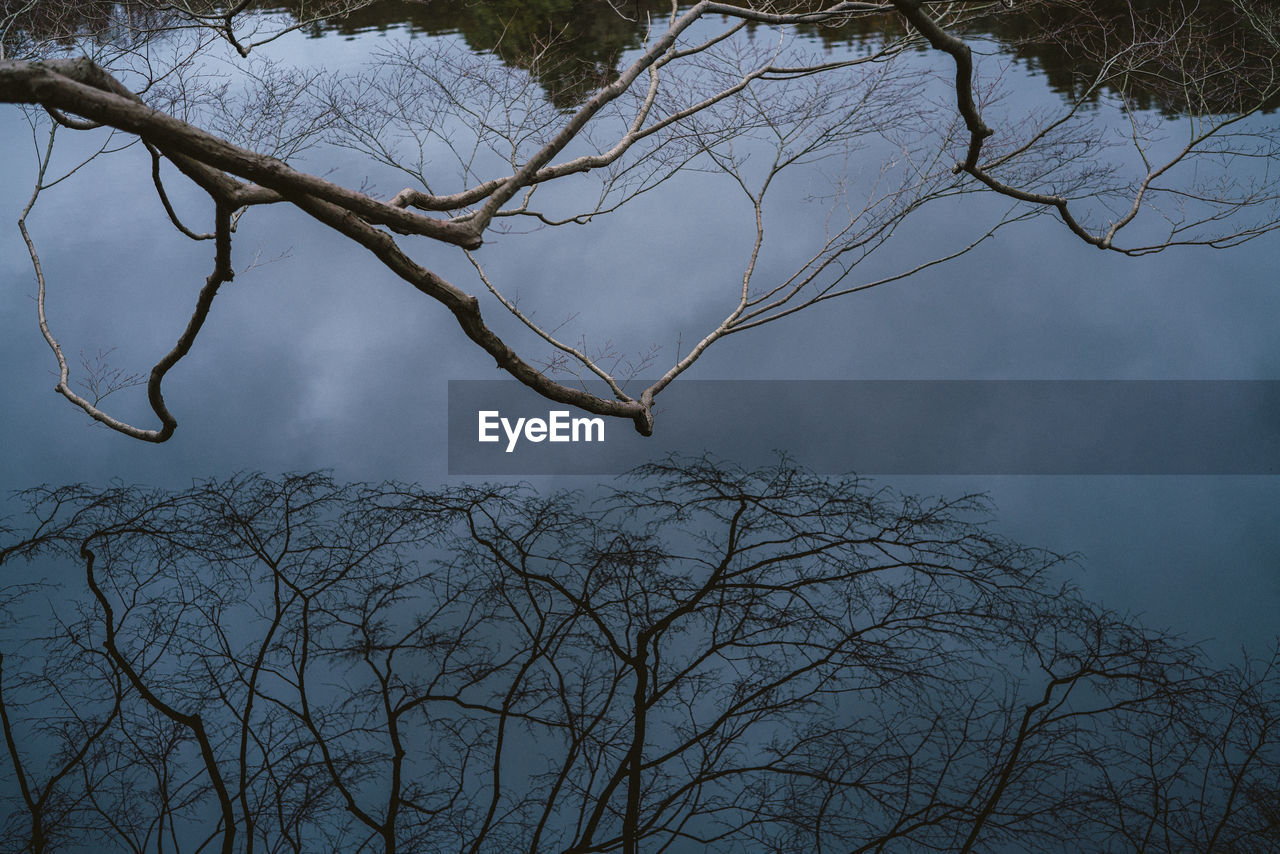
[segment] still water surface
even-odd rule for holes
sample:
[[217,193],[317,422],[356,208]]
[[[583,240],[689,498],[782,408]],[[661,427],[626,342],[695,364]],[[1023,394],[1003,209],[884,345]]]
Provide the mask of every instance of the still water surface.
[[[168,486],[249,469],[276,472],[326,468],[347,479],[402,479],[433,483],[444,480],[445,381],[494,377],[490,360],[465,342],[449,316],[297,212],[271,209],[246,216],[237,245],[237,267],[264,260],[225,289],[194,352],[171,376],[165,392],[181,426],[169,444],[148,447],[91,425],[51,392],[53,362],[35,326],[31,269],[15,228],[0,232],[0,485],[11,489],[42,482],[122,480]],[[709,351],[691,376],[721,379],[1280,379],[1280,292],[1274,277],[1280,246],[1274,234],[1229,251],[1185,250],[1143,259],[1116,258],[1084,247],[1047,219],[1014,228],[957,262],[730,340]],[[917,477],[892,479],[903,491],[992,493],[1002,531],[1026,542],[1080,555],[1073,580],[1118,610],[1145,613],[1151,623],[1205,639],[1225,658],[1243,644],[1261,653],[1280,627],[1280,477]],[[726,182],[697,175],[682,194],[639,198],[627,216],[539,235],[535,254],[516,234],[485,248],[489,273],[513,289],[549,316],[572,305],[582,325],[637,352],[655,344],[668,352],[725,310],[725,293],[712,285],[739,277],[747,216]],[[170,344],[209,265],[206,253],[175,238],[147,185],[146,153],[130,150],[47,196],[31,223],[51,278],[51,316],[69,353],[114,348],[113,362],[144,371]],[[589,2],[436,3],[382,5],[281,41],[280,56],[330,69],[356,68],[373,52],[405,39],[436,39],[519,66],[548,30],[567,33],[563,56],[534,75],[547,99],[568,108],[640,44],[645,14],[663,14],[664,5],[637,0],[624,16]],[[1021,25],[1003,25],[986,36],[987,63],[1008,62],[1014,101],[1032,103],[1070,93],[1076,72],[1047,46],[1010,46]],[[30,188],[35,143],[26,121],[11,108],[0,118],[0,200],[4,222],[14,222]],[[373,169],[354,152],[309,153],[308,165],[355,186],[368,174],[388,194],[404,179]],[[803,33],[817,51],[861,51],[881,34],[867,29]],[[956,230],[956,210],[914,220],[904,253]],[[417,256],[468,290],[481,288],[463,259],[430,247]],[[814,223],[802,200],[821,178],[815,173],[790,193],[796,217],[778,233],[783,244]],[[1172,116],[1187,107],[1167,92],[1149,91],[1135,107]],[[123,392],[119,411],[149,423],[141,396]],[[539,478],[538,487],[592,487],[590,479]],[[631,291],[667,296],[640,309],[619,295]],[[174,189],[180,203],[199,213],[208,205],[199,196]],[[732,437],[716,453],[733,456]]]

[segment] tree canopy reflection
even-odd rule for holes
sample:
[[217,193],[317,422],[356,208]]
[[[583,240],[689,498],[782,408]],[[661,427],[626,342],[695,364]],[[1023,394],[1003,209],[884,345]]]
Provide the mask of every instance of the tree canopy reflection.
[[[1160,0],[1038,0],[997,6],[998,11],[976,17],[962,28],[965,35],[991,35],[1003,50],[1044,75],[1053,89],[1067,99],[1076,98],[1095,77],[1106,73],[1111,44],[1146,39],[1147,49],[1130,73],[1113,80],[1111,89],[1128,99],[1133,109],[1158,109],[1169,115],[1237,112],[1273,82],[1275,45],[1261,38],[1246,17],[1276,16],[1266,3],[1251,9],[1232,3],[1173,4]],[[640,45],[650,19],[670,14],[670,4],[647,0],[616,2],[609,0],[433,0],[425,5],[383,1],[356,10],[344,18],[316,24],[316,32],[352,33],[403,25],[424,33],[460,32],[474,50],[493,52],[505,62],[533,72],[557,106],[574,106],[617,70],[617,56]],[[905,32],[900,16],[887,13],[877,16],[852,16],[840,25],[797,25],[796,31],[831,48],[878,44]],[[774,4],[787,12],[822,4],[802,1]],[[299,14],[297,3],[280,7]]]
[[[645,466],[601,502],[516,487],[340,484],[321,474],[212,480],[178,491],[74,486],[27,491],[28,516],[0,537],[1,607],[0,710],[4,731],[5,850],[152,850],[265,850],[680,851],[1263,850],[1280,842],[1274,807],[1280,758],[1275,664],[1216,670],[1191,646],[1085,600],[1059,580],[1061,557],[998,537],[981,498],[929,499],[900,495],[857,479],[822,479],[786,463],[751,472],[701,459],[670,459]],[[31,569],[62,567],[43,584]]]
[[[965,36],[990,36],[1002,50],[1043,75],[1053,89],[1069,101],[1082,93],[1096,101],[1092,81],[1111,72],[1114,43],[1144,42],[1146,54],[1128,59],[1129,69],[1108,81],[1108,89],[1124,97],[1132,109],[1159,110],[1169,116],[1231,113],[1240,110],[1273,82],[1275,42],[1260,33],[1277,33],[1277,14],[1269,4],[1213,3],[1171,4],[1162,0],[1026,0],[1013,4],[996,3],[962,24]],[[650,0],[436,0],[430,2],[331,0],[327,3],[249,3],[262,13],[284,13],[305,24],[304,31],[315,37],[401,29],[430,35],[459,34],[474,51],[491,53],[509,65],[532,73],[556,107],[572,108],[617,74],[620,56],[641,46],[651,21],[671,14],[671,4]],[[0,15],[17,14],[20,22],[9,38],[24,30],[45,39],[117,32],[120,19],[163,21],[167,4],[146,0],[70,2],[66,0],[4,1]],[[881,15],[858,14],[838,23],[796,24],[796,32],[829,48],[858,48],[882,43],[905,33],[900,16],[887,12]],[[785,12],[821,6],[812,0],[773,4]],[[186,3],[182,5],[212,11],[225,8],[214,2]]]

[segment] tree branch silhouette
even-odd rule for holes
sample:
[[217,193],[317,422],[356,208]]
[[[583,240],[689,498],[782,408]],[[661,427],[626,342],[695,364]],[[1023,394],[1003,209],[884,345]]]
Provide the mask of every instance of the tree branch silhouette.
[[6,570],[63,564],[88,572],[38,604],[30,587],[7,592],[8,610],[48,624],[39,646],[6,634],[0,688],[10,812],[3,828],[5,850],[65,850],[90,837],[100,850],[200,850],[406,850],[633,851],[696,846],[705,851],[1087,849],[1262,850],[1274,841],[1273,783],[1280,758],[1275,660],[1215,669],[1196,648],[1087,601],[1060,580],[1061,557],[998,537],[982,498],[917,499],[853,479],[823,479],[786,463],[751,472],[703,459],[670,458],[644,467],[598,502],[515,487],[458,486],[433,491],[398,483],[341,485],[321,474],[210,480],[179,491],[51,486],[29,491],[26,527],[5,533],[0,562]]

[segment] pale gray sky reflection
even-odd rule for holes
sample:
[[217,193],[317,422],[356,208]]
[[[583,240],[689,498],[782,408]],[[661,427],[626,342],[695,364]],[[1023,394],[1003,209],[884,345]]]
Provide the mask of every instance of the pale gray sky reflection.
[[[8,490],[40,483],[128,481],[170,487],[232,472],[331,469],[340,479],[400,479],[432,484],[446,480],[446,382],[496,377],[491,359],[467,342],[450,316],[304,215],[283,209],[256,209],[244,218],[235,246],[236,267],[285,255],[243,274],[224,289],[191,356],[167,380],[166,395],[180,428],[165,446],[144,445],[94,426],[52,392],[54,362],[36,327],[33,277],[16,227],[0,229],[0,486]],[[964,259],[725,341],[708,352],[689,376],[702,379],[1280,379],[1280,290],[1275,287],[1276,236],[1229,251],[1189,250],[1138,260],[1107,256],[1074,241],[1059,224],[1045,220],[1012,228]],[[989,491],[999,510],[998,528],[1022,542],[1081,554],[1073,581],[1117,610],[1144,613],[1153,624],[1207,639],[1224,658],[1242,644],[1262,653],[1280,629],[1280,477],[1045,477],[888,477],[899,490],[938,493]],[[488,272],[548,321],[582,312],[574,322],[629,354],[657,345],[662,360],[728,309],[738,286],[750,223],[728,183],[700,175],[677,205],[661,193],[639,197],[628,214],[601,218],[590,226],[500,237],[480,252]],[[142,372],[173,343],[211,262],[209,250],[176,237],[146,180],[150,160],[136,148],[91,169],[42,199],[30,223],[50,277],[50,318],[69,355],[115,347],[112,362]],[[30,129],[20,113],[9,108],[0,121],[0,219],[12,224],[29,194],[34,156]],[[979,201],[921,212],[896,251],[908,254],[925,241],[961,240],[969,220],[995,208]],[[404,32],[285,40],[284,53],[346,67]],[[811,184],[801,180],[779,195],[786,200],[772,244],[780,252],[822,226],[823,209],[803,202]],[[404,182],[345,151],[310,152],[309,163],[357,185],[366,174],[388,193]],[[483,289],[461,255],[427,246],[416,257],[472,293]],[[195,221],[208,217],[208,202],[173,182],[169,191]],[[112,398],[122,412],[150,424],[139,389]],[[538,488],[596,485],[600,478],[537,477]],[[1028,92],[1043,89],[1043,79],[1011,70]],[[502,332],[516,328],[491,305],[485,311]],[[69,166],[77,140],[67,139],[61,162]],[[755,416],[787,422],[793,413],[778,411]]]

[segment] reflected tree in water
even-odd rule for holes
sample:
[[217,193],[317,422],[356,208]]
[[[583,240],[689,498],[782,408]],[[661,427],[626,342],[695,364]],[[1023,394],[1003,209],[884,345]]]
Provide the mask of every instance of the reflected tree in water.
[[[142,441],[165,442],[178,424],[162,396],[163,378],[193,347],[221,286],[233,278],[232,243],[254,221],[245,212],[268,204],[299,208],[452,314],[464,336],[510,375],[553,401],[632,421],[642,435],[652,433],[655,397],[719,341],[844,296],[904,279],[969,252],[1012,223],[1043,214],[1056,219],[1086,246],[1137,256],[1181,245],[1231,246],[1275,229],[1278,220],[1274,169],[1278,127],[1263,115],[1276,99],[1277,24],[1271,8],[1238,2],[1186,7],[1178,4],[1043,2],[939,4],[916,0],[773,3],[701,2],[682,8],[560,0],[432,5],[438,30],[458,30],[462,38],[388,39],[356,73],[293,68],[271,53],[289,33],[345,28],[374,14],[414,24],[427,10],[343,0],[281,6],[255,3],[77,4],[31,0],[4,4],[0,101],[24,106],[35,130],[48,135],[20,224],[37,280],[40,329],[59,363],[58,392],[103,424]],[[44,300],[49,286],[28,221],[41,195],[96,164],[54,169],[55,137],[92,134],[100,157],[140,141],[152,160],[156,198],[181,236],[212,243],[213,263],[185,329],[147,375],[147,398],[160,426],[135,427],[77,392]],[[737,273],[695,286],[698,299],[720,298],[719,315],[664,358],[659,378],[639,390],[632,381],[658,364],[653,351],[618,352],[597,330],[547,325],[517,304],[515,284],[486,273],[484,244],[501,233],[536,258],[539,232],[626,215],[639,195],[665,192],[675,208],[708,172],[722,179],[737,197],[746,245]],[[1047,103],[1032,108],[1003,101],[1002,70],[970,47],[993,36],[1015,41],[1034,62],[1053,60]],[[326,178],[327,147],[345,148],[404,187],[386,195]],[[809,183],[811,202],[826,209],[822,226],[778,239],[791,214],[774,199],[794,176]],[[464,254],[475,267],[474,294],[417,260],[421,245]],[[213,215],[198,225],[165,192],[174,181],[191,181],[213,201]],[[922,208],[937,208],[969,229],[960,237],[912,230]],[[602,282],[627,309],[653,308],[640,287]],[[814,49],[813,33],[857,47],[838,54]],[[572,318],[576,309],[545,294],[555,316]],[[489,324],[485,312],[510,314],[510,332]],[[243,77],[209,77],[235,60]],[[590,392],[582,379],[600,381],[608,391]]]
[[6,757],[4,851],[342,851],[1274,851],[1280,714],[1275,663],[1214,670],[1193,647],[1086,601],[1056,578],[1063,558],[995,536],[982,498],[915,499],[854,479],[822,479],[786,464],[755,471],[675,457],[643,468],[599,501],[514,487],[457,487],[431,491],[396,483],[340,485],[323,475],[234,477],[177,491],[73,486],[25,492],[29,513],[0,543],[5,578],[46,576],[46,581],[5,587],[0,605],[25,621],[4,632],[0,693]]

